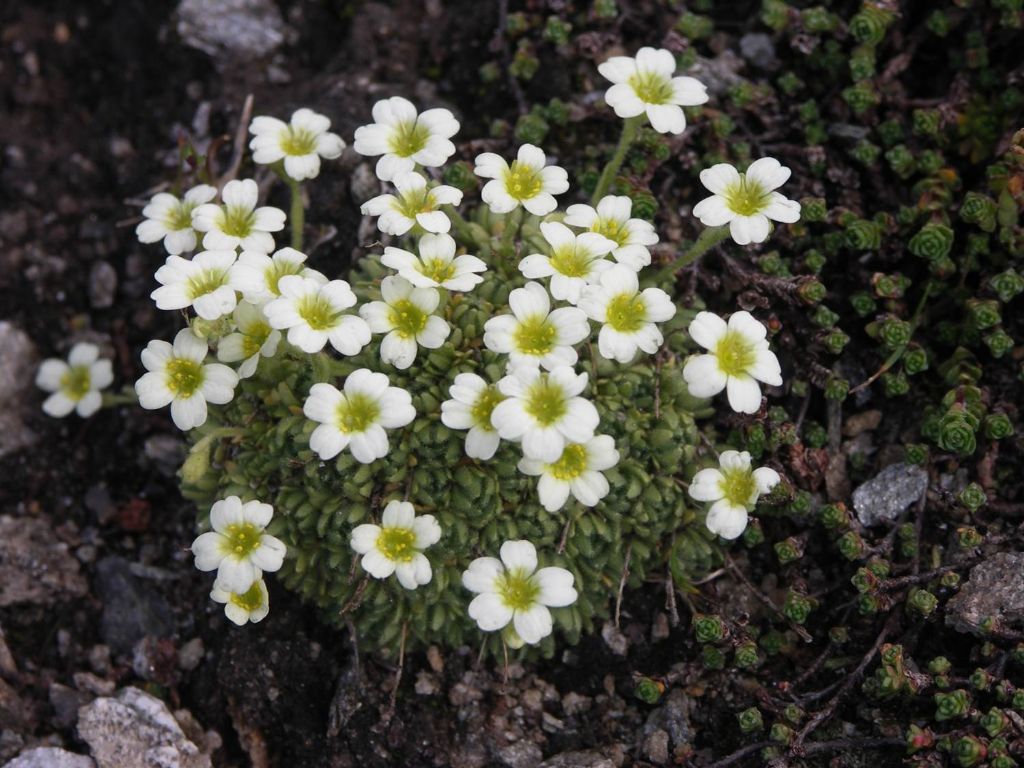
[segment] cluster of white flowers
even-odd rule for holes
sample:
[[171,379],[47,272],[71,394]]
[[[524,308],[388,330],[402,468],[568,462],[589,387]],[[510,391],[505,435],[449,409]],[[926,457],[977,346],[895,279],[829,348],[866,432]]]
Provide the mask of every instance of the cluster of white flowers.
[[[423,111],[395,96],[373,106],[374,123],[355,130],[354,151],[375,158],[377,177],[395,188],[363,203],[361,211],[376,218],[381,233],[405,240],[385,247],[379,262],[396,272],[380,281],[380,299],[362,303],[346,280],[332,279],[306,266],[306,255],[293,248],[275,249],[274,234],[285,228],[285,212],[260,204],[256,180],[229,180],[220,191],[203,184],[178,197],[162,192],[145,208],[137,233],[141,242],[163,241],[168,254],[151,297],[162,310],[192,310],[200,321],[179,332],[173,343],[150,341],[141,358],[148,372],[135,385],[141,406],[152,409],[170,405],[173,421],[184,431],[204,424],[208,405],[228,403],[238,383],[281,349],[325,356],[327,344],[341,355],[356,355],[379,333],[381,363],[407,370],[420,353],[443,346],[452,330],[444,316],[449,292],[470,292],[484,280],[486,261],[460,249],[449,233],[457,223],[462,192],[438,182],[432,173],[454,155],[458,120],[445,108]],[[528,253],[517,264],[528,283],[509,292],[508,310],[485,321],[483,345],[507,357],[504,375],[492,382],[475,373],[456,374],[439,417],[450,430],[468,430],[464,450],[473,460],[491,460],[503,440],[518,445],[520,472],[537,478],[540,503],[554,513],[574,497],[582,506],[596,506],[611,490],[604,474],[620,460],[612,437],[598,434],[599,414],[589,397],[589,373],[576,371],[578,352],[596,330],[598,355],[622,364],[657,352],[664,340],[659,325],[673,318],[677,307],[665,291],[640,284],[658,238],[651,223],[633,217],[630,198],[606,194],[593,205],[575,204],[558,214],[556,196],[569,190],[568,174],[535,145],[523,144],[512,161],[487,151],[474,160],[484,203],[513,227],[530,215],[547,243],[542,252]],[[527,541],[503,544],[500,556],[476,559],[462,577],[465,588],[477,593],[468,611],[484,631],[501,630],[509,646],[538,642],[552,631],[550,608],[575,602],[572,573],[559,568],[537,568],[537,550]],[[325,462],[348,450],[357,462],[370,463],[389,453],[388,431],[406,426],[417,417],[409,392],[391,385],[388,375],[361,367],[341,382],[312,384],[302,411],[315,424],[308,445]],[[197,568],[219,571],[213,594],[234,622],[259,621],[268,609],[262,573],[280,568],[285,545],[263,532],[273,513],[269,505],[230,497],[213,506],[210,531],[193,543]],[[726,388],[733,409],[749,414],[761,408],[759,382],[781,385],[779,362],[769,350],[765,328],[744,311],[724,320],[702,311],[689,327],[692,339],[709,351],[688,361],[683,373],[692,394],[708,397]],[[614,83],[605,97],[617,114],[635,121],[645,116],[656,131],[679,133],[686,127],[682,107],[706,102],[705,87],[691,77],[675,77],[675,58],[668,51],[642,48],[635,59],[615,56],[599,68]],[[767,157],[740,174],[730,166],[714,166],[700,176],[714,195],[693,210],[707,226],[728,226],[737,243],[760,242],[769,234],[769,221],[796,221],[800,206],[775,192],[790,172]],[[434,516],[417,514],[411,503],[389,501],[378,523],[357,526],[350,538],[366,573],[381,580],[394,574],[407,590],[429,583],[433,573],[426,551],[442,538]],[[338,157],[346,145],[324,116],[300,108],[288,122],[259,116],[250,124],[254,162],[271,166],[293,186],[318,175],[322,160]],[[707,526],[726,537],[738,535],[755,500],[779,479],[770,469],[749,472],[749,456],[726,451],[715,477],[702,470],[689,489],[695,499],[713,501]],[[95,410],[95,390],[109,383],[109,369],[95,369],[96,354],[73,354],[70,366],[47,365],[38,383],[53,392],[48,411]]]
[[225,604],[225,615],[237,625],[261,621],[269,611],[268,593],[263,577],[264,572],[275,572],[281,568],[286,551],[285,544],[265,531],[273,516],[273,506],[257,501],[244,503],[235,495],[214,503],[210,511],[210,531],[202,534],[195,539],[191,547],[196,567],[203,572],[217,571],[211,595],[214,601]]

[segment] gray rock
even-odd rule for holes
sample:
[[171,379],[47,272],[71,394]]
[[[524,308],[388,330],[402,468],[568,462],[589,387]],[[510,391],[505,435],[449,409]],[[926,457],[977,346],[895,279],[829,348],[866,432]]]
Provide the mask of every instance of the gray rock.
[[69,729],[77,723],[79,709],[90,701],[91,697],[86,693],[55,682],[50,684],[48,695],[49,702],[54,711],[54,722],[60,729]]
[[70,552],[67,545],[59,541],[49,523],[41,518],[17,518],[3,515],[0,519],[0,607],[23,603],[48,604],[58,599],[82,596],[88,591],[86,581],[80,570],[79,563]]
[[967,580],[956,595],[947,602],[946,624],[962,632],[985,636],[979,626],[988,618],[992,618],[1000,629],[1019,628],[1024,625],[1024,552],[1003,552],[994,555],[972,569]]
[[621,630],[615,626],[614,621],[606,621],[602,628],[602,637],[606,644],[613,654],[620,656],[627,655],[630,645],[629,640]]
[[867,138],[870,133],[870,127],[862,126],[845,123],[837,123],[828,125],[828,133],[833,136],[844,139],[859,141]]
[[181,438],[168,434],[158,434],[147,439],[144,444],[144,454],[155,463],[159,471],[168,476],[172,476],[176,474],[185,458],[185,443]]
[[566,752],[552,757],[542,763],[539,768],[616,768],[614,761],[596,750]]
[[230,59],[248,60],[268,56],[284,43],[288,30],[275,3],[270,0],[182,0],[177,7],[177,31],[187,45],[198,49],[216,58],[224,56]]
[[755,66],[763,70],[770,71],[777,69],[779,65],[773,41],[770,35],[763,33],[749,33],[742,36],[739,42],[740,51],[742,56]]
[[178,651],[177,664],[180,670],[191,671],[197,668],[202,660],[205,653],[204,645],[202,639],[197,637],[185,643]]
[[0,762],[5,763],[18,755],[26,746],[26,740],[19,731],[0,729]]
[[651,712],[643,728],[643,736],[646,743],[649,736],[659,731],[667,732],[672,747],[676,748],[690,743],[693,737],[693,730],[690,724],[689,717],[691,702],[687,695],[681,690],[675,688],[666,698],[663,704]]
[[669,737],[666,731],[660,729],[656,729],[645,736],[643,747],[644,754],[656,765],[664,765],[668,763],[669,759]]
[[0,410],[0,458],[31,446],[37,438],[34,432],[23,423],[28,412],[37,405],[34,401],[33,394],[37,360],[36,351],[29,337],[10,322],[4,321],[0,323],[0,400],[4,405]]
[[134,687],[128,687],[120,691],[115,698],[99,698],[80,709],[78,731],[80,736],[89,746],[99,768],[211,768],[210,756],[202,753],[199,747],[186,736],[180,725],[163,701]]
[[743,65],[742,59],[731,50],[727,49],[713,59],[704,57],[698,56],[694,64],[685,74],[694,77],[704,83],[711,95],[718,96],[726,94],[730,89],[745,80],[737,73]]
[[533,768],[541,763],[543,756],[542,752],[539,746],[531,741],[520,740],[498,749],[498,756],[502,764],[512,768]]
[[104,605],[101,619],[100,632],[104,642],[116,653],[127,654],[131,653],[135,644],[145,636],[169,636],[174,628],[172,613],[165,599],[148,584],[133,573],[129,562],[122,557],[108,556],[97,562],[96,590]]
[[32,713],[31,709],[25,701],[12,686],[0,678],[0,730],[11,730],[22,733],[30,732],[31,717]]
[[95,764],[90,757],[73,753],[60,748],[52,747],[38,747],[26,750],[6,764],[3,768],[95,768]]
[[91,305],[95,308],[108,308],[113,306],[118,278],[115,268],[108,261],[98,261],[93,263],[89,276],[88,291]]
[[871,527],[883,522],[896,520],[908,506],[921,498],[928,486],[928,474],[922,467],[900,463],[888,466],[873,478],[855,489],[853,493],[853,504],[858,518],[863,525]]

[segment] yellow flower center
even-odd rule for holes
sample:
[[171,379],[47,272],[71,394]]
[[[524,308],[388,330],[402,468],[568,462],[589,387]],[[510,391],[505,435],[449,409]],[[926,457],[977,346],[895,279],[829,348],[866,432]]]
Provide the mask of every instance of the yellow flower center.
[[425,328],[429,315],[408,299],[402,299],[389,306],[389,321],[396,332],[404,339],[414,338]]
[[731,469],[722,471],[723,478],[719,485],[725,499],[735,505],[747,506],[756,492],[756,484],[752,472],[748,469]]
[[612,298],[609,302],[606,309],[606,321],[613,329],[625,333],[632,333],[643,327],[647,321],[647,316],[645,302],[640,294],[622,293]]
[[673,89],[670,78],[655,72],[638,72],[628,79],[628,83],[640,100],[648,104],[660,105],[669,103],[673,95]]
[[495,385],[490,385],[480,393],[476,401],[471,408],[471,415],[474,420],[474,425],[488,432],[495,431],[491,422],[491,415],[496,405],[503,401],[504,397]]
[[754,346],[747,338],[737,331],[728,330],[718,342],[714,350],[720,370],[729,376],[743,376],[753,366],[756,359],[756,350]]
[[227,540],[224,545],[226,552],[240,558],[248,556],[259,547],[262,533],[256,526],[248,522],[229,524],[223,533]]
[[223,233],[227,235],[242,238],[246,237],[252,233],[255,220],[255,211],[244,206],[229,206],[224,207],[221,212],[220,228]]
[[362,393],[355,393],[347,396],[339,405],[336,416],[336,426],[342,432],[348,434],[363,432],[370,426],[376,422],[380,415],[381,411],[378,401]]
[[621,222],[611,219],[599,219],[591,226],[591,231],[595,232],[613,241],[620,246],[625,245],[629,236],[629,232],[625,222]]
[[386,527],[381,530],[376,542],[376,548],[388,559],[397,562],[410,562],[417,553],[415,546],[415,532],[409,528],[393,527]]
[[211,293],[225,284],[227,276],[227,271],[222,269],[204,269],[197,274],[189,278],[186,283],[186,293],[190,300],[194,300],[201,296]]
[[245,593],[231,593],[230,599],[232,603],[238,606],[247,612],[252,613],[261,607],[263,603],[263,593],[258,579]]
[[532,579],[532,575],[525,572],[521,569],[508,570],[496,580],[498,593],[505,605],[515,611],[525,611],[531,608],[536,602],[540,592],[540,586]]
[[548,320],[546,315],[536,314],[520,320],[513,333],[513,342],[517,351],[521,354],[535,356],[543,356],[547,354],[554,348],[557,334],[556,328]]
[[512,162],[511,166],[505,174],[504,182],[507,193],[512,197],[518,200],[527,200],[533,198],[541,192],[543,187],[543,181],[541,171],[517,160]]
[[281,278],[285,276],[301,274],[304,268],[303,264],[282,260],[273,260],[272,264],[264,272],[264,280],[269,291],[276,296],[281,296],[278,285]]
[[313,294],[302,297],[297,304],[296,309],[298,314],[309,327],[319,331],[330,330],[336,326],[339,314],[327,299],[318,294]]
[[183,201],[172,207],[165,218],[164,223],[168,230],[173,231],[177,231],[191,228],[191,214],[196,204],[187,201]]
[[309,130],[304,128],[296,128],[289,126],[280,141],[280,148],[286,155],[297,156],[302,156],[312,154],[316,152],[317,142],[318,136]]
[[192,396],[202,384],[204,379],[202,363],[186,358],[173,358],[167,363],[165,371],[165,381],[166,385],[176,397],[186,399]]
[[60,381],[60,391],[70,399],[77,402],[83,398],[91,389],[91,375],[89,366],[73,366],[63,375]]
[[423,275],[433,280],[439,284],[451,279],[455,276],[456,272],[454,261],[450,261],[440,258],[433,258],[422,262],[420,270]]
[[565,447],[560,458],[555,462],[547,466],[547,470],[556,480],[568,481],[578,477],[587,470],[588,458],[586,447],[580,444],[570,444]]
[[525,409],[530,416],[543,426],[549,426],[560,420],[567,412],[567,399],[562,388],[549,380],[547,374],[542,374],[530,388],[527,393]]
[[405,193],[398,198],[394,206],[404,217],[411,219],[415,219],[417,214],[429,212],[435,210],[436,206],[429,190],[425,187],[421,190],[412,190]]
[[244,356],[248,358],[260,353],[263,345],[271,333],[271,329],[267,323],[261,321],[257,321],[244,330],[242,343]]
[[761,211],[768,205],[771,192],[763,187],[759,182],[748,178],[745,174],[741,174],[739,181],[726,188],[724,195],[727,207],[734,212],[740,215],[749,216]]
[[563,275],[569,277],[585,277],[590,274],[592,262],[596,260],[596,256],[573,244],[556,249],[550,258],[550,262],[553,269]]
[[428,127],[414,120],[394,127],[388,143],[390,152],[401,157],[410,157],[424,148],[431,134]]

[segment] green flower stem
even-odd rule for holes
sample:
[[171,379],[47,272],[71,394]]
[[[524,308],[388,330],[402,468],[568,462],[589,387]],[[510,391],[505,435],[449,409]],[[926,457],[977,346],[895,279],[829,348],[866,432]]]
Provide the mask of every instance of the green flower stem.
[[592,197],[591,204],[595,206],[607,193],[621,166],[627,152],[635,137],[643,116],[641,115],[625,119],[623,125],[622,132],[614,154],[604,168],[598,182]]
[[302,251],[303,244],[304,222],[304,208],[301,191],[301,186],[299,182],[285,175],[284,177],[289,186],[291,193],[291,200],[290,217],[292,246],[295,250]]
[[502,234],[500,242],[499,250],[504,254],[510,251],[516,234],[519,232],[523,219],[523,209],[520,205],[508,215],[505,224],[505,228]]
[[896,348],[876,371],[860,384],[850,389],[849,394],[855,393],[868,387],[889,370],[900,360],[907,348],[921,320],[921,316],[933,284],[930,282],[926,284],[925,289],[912,317],[907,341]]
[[219,427],[207,432],[202,439],[215,439],[227,437],[243,437],[247,434],[247,430],[245,428],[237,427]]
[[311,356],[314,377],[317,382],[329,382],[333,377],[331,372],[332,362],[330,355],[323,351]]
[[724,225],[717,227],[707,227],[689,249],[654,275],[654,283],[668,279],[677,271],[691,264],[702,256],[708,251],[728,238],[730,232],[729,227]]
[[134,405],[138,403],[138,398],[134,390],[125,388],[122,393],[103,393],[102,398],[102,407],[107,408],[116,407],[122,405]]
[[459,239],[463,240],[465,245],[479,245],[470,225],[461,215],[453,205],[449,204],[445,204],[440,208],[448,217]]

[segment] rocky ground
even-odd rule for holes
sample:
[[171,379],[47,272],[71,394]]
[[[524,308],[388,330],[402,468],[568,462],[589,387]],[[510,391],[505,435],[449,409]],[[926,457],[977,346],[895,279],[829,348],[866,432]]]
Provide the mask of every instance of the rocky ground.
[[[175,324],[146,298],[158,256],[139,245],[132,234],[141,201],[176,162],[176,138],[187,132],[201,149],[232,131],[246,95],[252,92],[261,112],[277,114],[308,103],[331,116],[340,133],[350,136],[376,98],[393,92],[444,103],[435,83],[416,78],[439,60],[430,43],[445,34],[440,3],[367,4],[359,13],[322,3],[224,2],[222,14],[204,12],[204,2],[128,2],[11,4],[0,10],[0,85],[6,116],[0,123],[0,307],[0,473],[0,764],[24,767],[268,765],[349,766],[395,765],[536,766],[548,755],[552,766],[618,766],[639,737],[662,763],[673,748],[687,744],[687,701],[675,701],[643,732],[645,714],[631,700],[631,667],[621,655],[630,642],[617,638],[615,657],[598,639],[547,670],[481,667],[468,652],[409,658],[397,702],[390,696],[395,670],[365,658],[359,665],[345,641],[281,595],[274,594],[275,611],[255,632],[232,632],[207,595],[208,581],[194,572],[184,544],[192,538],[193,510],[178,495],[174,478],[184,444],[165,416],[123,407],[87,420],[49,421],[32,384],[37,363],[82,339],[99,343],[114,360],[119,383],[139,376],[138,351],[149,338],[169,336]],[[325,233],[314,258],[337,271],[356,245],[358,218],[348,182],[357,158],[346,156],[343,167],[326,172],[316,194],[334,228]],[[459,73],[453,62],[487,44],[498,20],[490,10],[447,27],[448,92],[473,72]],[[651,626],[629,626],[641,646],[651,645]]]
[[[88,420],[47,420],[32,381],[39,360],[64,354],[74,341],[96,341],[113,359],[118,383],[133,382],[140,375],[139,351],[150,338],[171,338],[176,320],[147,300],[160,254],[137,243],[133,231],[141,203],[177,164],[177,138],[187,133],[201,150],[232,139],[245,98],[252,93],[259,113],[283,115],[305,104],[329,115],[339,133],[349,138],[377,98],[396,93],[456,110],[468,136],[486,136],[490,119],[518,115],[517,95],[505,88],[471,89],[482,60],[494,56],[499,3],[405,0],[379,3],[164,0],[53,1],[13,3],[0,6],[0,315],[0,764],[12,768],[133,768],[137,766],[410,766],[590,768],[707,763],[741,745],[734,718],[743,685],[710,690],[684,620],[677,626],[660,590],[625,593],[621,621],[552,660],[530,666],[481,664],[470,649],[411,654],[401,669],[368,657],[271,584],[272,613],[261,625],[237,632],[208,598],[209,580],[194,570],[186,546],[194,534],[194,509],[178,495],[175,476],[185,445],[165,413],[117,407]],[[357,212],[370,169],[349,151],[314,187],[319,236],[311,263],[341,273],[364,237]],[[950,623],[967,634],[996,612],[1012,625],[1024,621],[1020,553],[979,560],[950,613]],[[896,463],[856,490],[851,499],[863,526],[894,519],[922,497],[929,480],[925,470]],[[754,613],[765,594],[785,599],[767,567],[764,581],[749,589],[725,572],[702,587],[708,601],[737,618]],[[775,59],[764,35],[724,54],[707,77],[728,80],[734,68]],[[670,693],[649,706],[633,695],[640,673],[672,681]],[[566,87],[557,70],[533,82],[530,99],[548,99]],[[871,416],[848,425],[849,444],[873,442]],[[874,765],[900,764],[900,751],[874,761]]]

